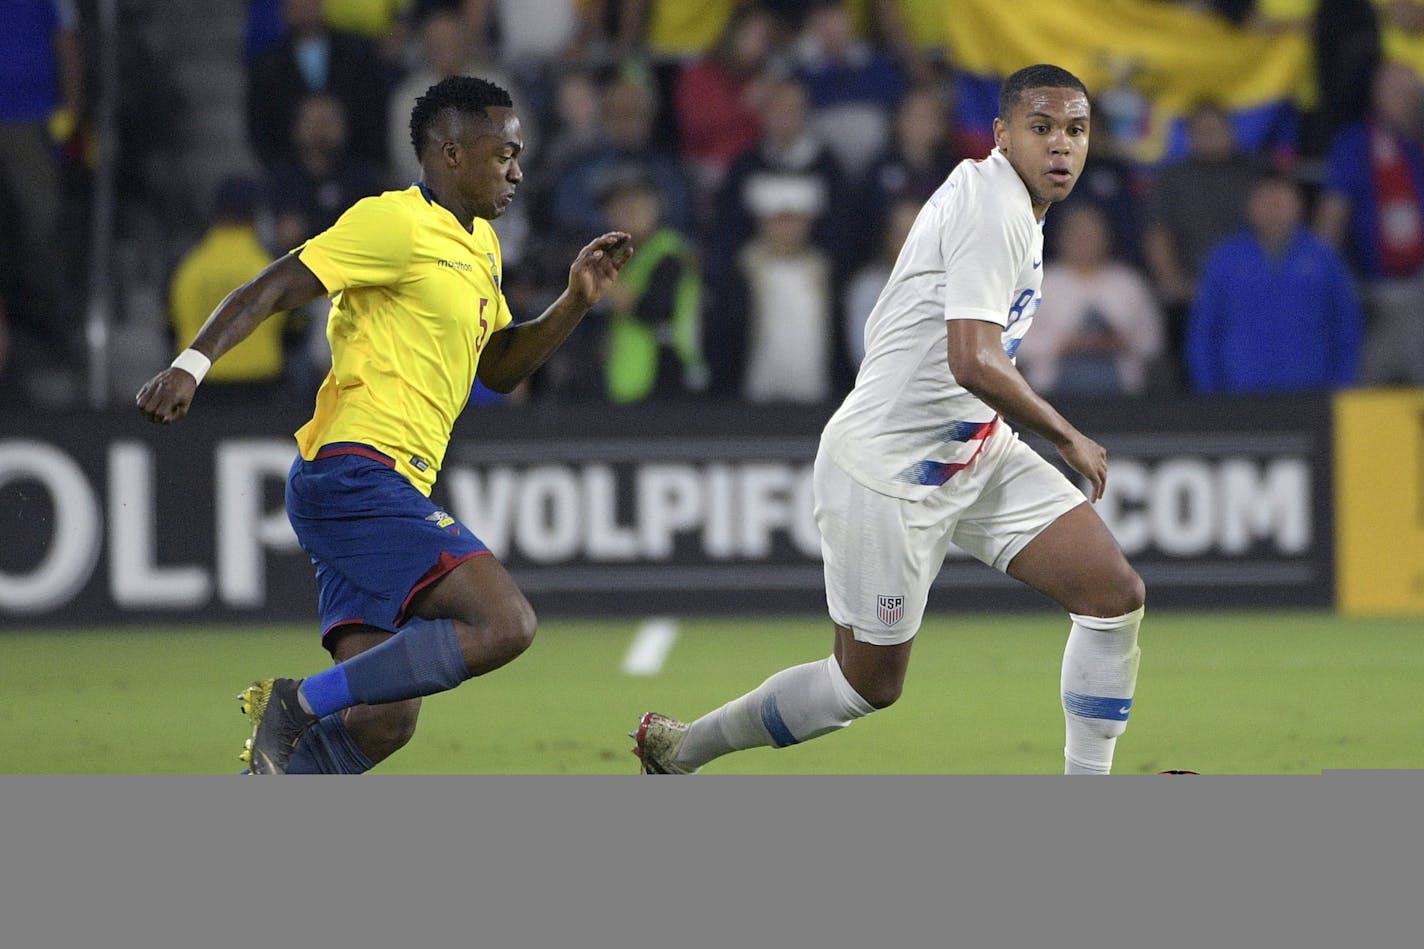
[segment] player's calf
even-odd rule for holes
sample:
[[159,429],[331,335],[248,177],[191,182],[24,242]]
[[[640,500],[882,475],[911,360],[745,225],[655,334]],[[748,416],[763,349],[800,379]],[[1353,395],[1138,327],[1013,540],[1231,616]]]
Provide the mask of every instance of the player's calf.
[[346,729],[372,764],[380,762],[406,745],[413,737],[416,729],[421,702],[418,698],[379,705],[357,705],[344,712]]
[[[635,737],[642,735],[634,751],[644,763],[644,773],[691,773],[716,758],[736,750],[765,746],[784,748],[842,729],[876,709],[849,684],[835,656],[796,666],[775,673],[754,690],[726,704],[684,727],[678,722],[672,722],[676,728],[663,728],[660,723],[671,721],[662,716],[646,717]],[[648,747],[646,724],[659,723],[656,750]],[[650,749],[658,771],[649,771]]]

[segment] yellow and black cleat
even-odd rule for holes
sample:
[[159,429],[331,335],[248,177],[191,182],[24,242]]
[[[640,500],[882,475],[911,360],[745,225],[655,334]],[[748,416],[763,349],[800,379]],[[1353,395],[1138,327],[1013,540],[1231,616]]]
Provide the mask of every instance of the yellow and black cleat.
[[255,682],[239,694],[240,707],[252,726],[252,734],[246,741],[240,759],[247,763],[252,774],[283,774],[292,754],[306,729],[316,721],[316,717],[303,710],[298,699],[299,679],[268,679]]

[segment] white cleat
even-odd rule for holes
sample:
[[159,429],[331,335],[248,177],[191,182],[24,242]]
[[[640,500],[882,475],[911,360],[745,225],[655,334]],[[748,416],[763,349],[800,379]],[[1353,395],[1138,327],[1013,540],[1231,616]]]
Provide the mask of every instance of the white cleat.
[[689,725],[656,712],[648,712],[643,715],[637,729],[628,735],[636,741],[632,751],[640,760],[642,774],[686,774],[695,773],[673,763],[687,735]]

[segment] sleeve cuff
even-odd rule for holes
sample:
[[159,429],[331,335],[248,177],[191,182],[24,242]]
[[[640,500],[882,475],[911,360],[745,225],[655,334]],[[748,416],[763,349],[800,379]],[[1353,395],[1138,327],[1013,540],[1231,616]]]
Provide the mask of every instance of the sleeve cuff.
[[1007,315],[1002,312],[986,308],[945,308],[945,321],[956,320],[975,320],[991,322],[1002,327],[1007,327]]
[[294,252],[297,257],[317,278],[329,294],[343,287],[343,282],[337,269],[326,254],[317,246],[308,242]]

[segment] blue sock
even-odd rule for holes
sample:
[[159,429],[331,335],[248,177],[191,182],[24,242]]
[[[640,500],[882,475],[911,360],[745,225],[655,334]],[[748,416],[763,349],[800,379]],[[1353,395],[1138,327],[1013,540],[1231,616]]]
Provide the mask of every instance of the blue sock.
[[286,774],[362,774],[374,767],[346,728],[340,714],[334,713],[322,718],[304,733],[287,767]]
[[434,694],[454,688],[470,676],[460,649],[458,637],[452,619],[424,620],[417,619],[410,622],[397,634],[380,645],[305,679],[300,691],[313,714],[322,717],[356,704],[378,704]]

